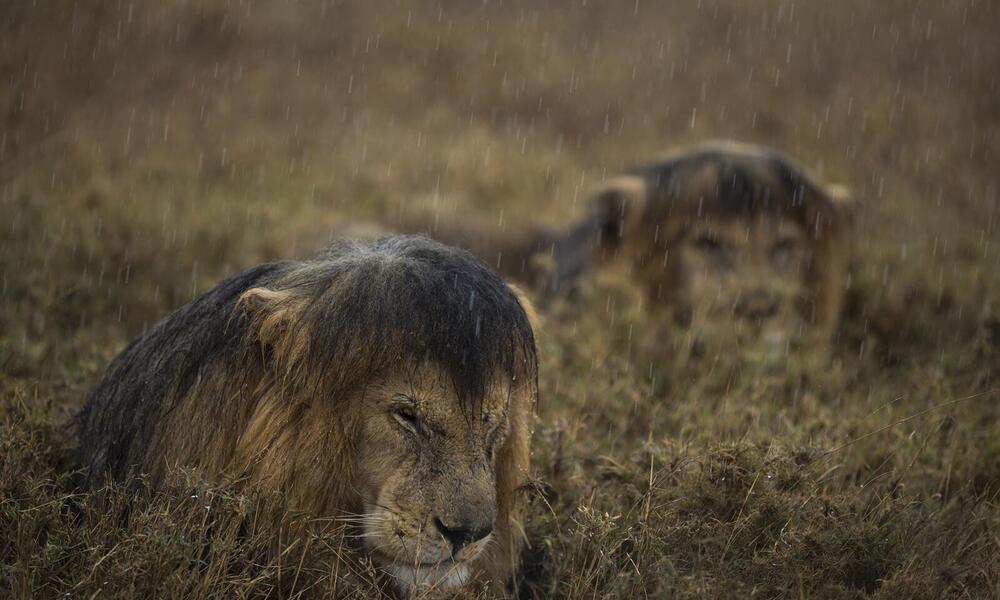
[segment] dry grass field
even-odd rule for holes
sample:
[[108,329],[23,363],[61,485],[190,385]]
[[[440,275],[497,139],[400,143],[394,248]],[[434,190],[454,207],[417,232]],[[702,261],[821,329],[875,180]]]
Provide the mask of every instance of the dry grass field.
[[[1000,174],[1000,4],[989,0],[561,1],[144,0],[52,2],[12,1],[0,4],[0,598],[257,598],[380,597],[382,583],[338,535],[293,536],[308,515],[287,514],[273,527],[274,502],[199,483],[128,500],[123,489],[82,492],[73,479],[69,422],[96,378],[130,338],[227,275],[266,259],[309,256],[345,223],[424,215],[511,232],[535,223],[562,225],[582,216],[589,189],[614,173],[675,146],[720,137],[771,145],[795,157],[829,181],[847,184],[860,203],[847,307],[828,364],[759,370],[730,355],[694,368],[673,368],[626,278],[612,269],[589,282],[576,301],[547,306],[539,342],[542,362],[528,551],[513,593],[522,598],[1000,598]],[[487,590],[469,589],[467,597],[492,597]]]

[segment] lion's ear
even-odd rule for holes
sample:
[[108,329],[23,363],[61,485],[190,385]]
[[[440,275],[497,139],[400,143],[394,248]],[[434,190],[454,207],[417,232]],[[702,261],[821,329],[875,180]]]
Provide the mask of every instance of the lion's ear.
[[846,185],[838,184],[827,184],[826,191],[835,209],[835,218],[837,222],[837,227],[843,235],[851,235],[855,229],[858,218],[860,206],[860,202]]
[[601,249],[617,249],[638,223],[646,203],[647,191],[646,181],[642,177],[634,175],[624,175],[609,180],[592,195],[592,212],[598,228]]
[[808,185],[804,187],[807,212],[810,216],[810,224],[813,229],[812,234],[819,238],[829,237],[833,239],[842,239],[849,234],[853,227],[858,206],[856,201],[847,187],[839,184],[825,184],[808,181]]
[[286,290],[275,290],[259,287],[249,289],[240,295],[237,306],[248,317],[251,335],[262,345],[276,347],[287,344],[290,331],[294,322],[300,315],[302,304],[293,292]]
[[852,205],[856,202],[850,190],[846,185],[840,184],[826,184],[826,192],[833,202],[842,205]]
[[515,296],[527,316],[529,323],[536,335],[541,327],[541,319],[533,304],[521,288],[514,284],[508,284],[508,286]]
[[837,216],[836,217],[842,227],[849,227],[853,224],[858,208],[859,203],[846,185],[838,184],[826,184],[824,190]]

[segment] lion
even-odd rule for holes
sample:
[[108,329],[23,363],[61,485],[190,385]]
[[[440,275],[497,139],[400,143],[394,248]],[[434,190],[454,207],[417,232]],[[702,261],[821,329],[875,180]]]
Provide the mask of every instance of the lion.
[[532,421],[537,395],[537,365],[532,310],[526,299],[484,263],[467,252],[416,236],[397,236],[369,242],[340,241],[311,260],[266,263],[237,274],[176,311],[124,348],[92,391],[79,419],[79,458],[91,486],[141,473],[157,488],[181,467],[221,481],[241,481],[260,489],[280,492],[291,507],[320,516],[344,516],[360,523],[363,548],[402,593],[455,587],[476,579],[505,586],[515,570],[523,538]]
[[541,228],[504,235],[466,232],[452,224],[404,224],[403,230],[423,231],[436,238],[470,249],[508,276],[534,288],[540,303],[571,292],[588,273],[611,264],[624,265],[629,279],[641,290],[640,299],[648,310],[684,332],[693,345],[737,346],[742,353],[761,352],[780,356],[793,345],[825,347],[836,329],[845,293],[850,255],[850,237],[855,203],[844,186],[824,184],[788,158],[766,147],[731,142],[712,142],[681,150],[610,179],[592,194],[588,214],[576,224],[562,231]]
[[[785,353],[793,340],[825,346],[837,326],[843,303],[849,264],[853,201],[844,186],[823,184],[785,156],[767,148],[732,142],[714,142],[679,152],[613,179],[595,194],[590,219],[553,243],[556,268],[550,284],[554,289],[578,273],[587,260],[621,259],[643,290],[649,308],[663,312],[701,338],[734,341],[747,352],[755,345]],[[581,243],[581,230],[589,231],[593,244]]]

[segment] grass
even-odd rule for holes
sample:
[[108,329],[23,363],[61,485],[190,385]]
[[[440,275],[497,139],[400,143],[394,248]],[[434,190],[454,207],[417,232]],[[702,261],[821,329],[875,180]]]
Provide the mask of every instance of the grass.
[[1000,383],[1000,271],[996,163],[1000,124],[996,5],[980,1],[751,3],[717,0],[677,4],[397,3],[296,2],[262,5],[226,1],[107,4],[83,0],[72,5],[15,3],[0,9],[0,388],[0,595],[16,597],[378,597],[383,584],[331,524],[280,511],[280,502],[202,483],[130,497],[127,490],[80,491],[68,460],[73,440],[67,424],[95,379],[130,338],[225,275],[262,260],[309,255],[345,222],[395,220],[416,212],[515,231],[529,223],[564,224],[581,215],[589,186],[668,147],[709,138],[732,137],[779,147],[853,191],[862,204],[847,307],[828,364],[763,370],[730,356],[692,367],[672,359],[673,332],[654,323],[621,271],[601,273],[573,304],[557,302],[543,313],[541,399],[535,445],[530,544],[515,592],[527,598],[669,597],[980,598],[1000,596]]

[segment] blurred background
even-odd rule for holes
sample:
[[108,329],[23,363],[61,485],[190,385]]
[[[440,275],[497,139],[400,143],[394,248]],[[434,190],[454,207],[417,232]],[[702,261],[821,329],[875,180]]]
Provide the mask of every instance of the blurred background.
[[[662,386],[652,384],[641,334],[647,317],[630,305],[627,283],[607,280],[585,294],[579,307],[554,307],[540,336],[543,368],[536,468],[544,484],[523,594],[570,597],[587,589],[611,596],[650,593],[766,595],[983,597],[1000,592],[996,505],[1000,481],[996,375],[1000,360],[1000,179],[1000,4],[986,0],[598,1],[207,0],[24,2],[0,6],[0,372],[8,433],[30,431],[8,446],[6,496],[14,503],[2,518],[25,520],[46,497],[14,491],[31,477],[56,482],[61,469],[53,457],[68,444],[56,426],[78,409],[86,390],[128,339],[229,273],[264,260],[311,255],[343,224],[372,221],[392,224],[415,214],[515,232],[535,223],[562,227],[583,216],[589,191],[603,180],[676,146],[727,138],[768,145],[793,157],[829,182],[846,184],[861,203],[848,304],[829,367],[821,375],[766,377],[716,369]],[[3,557],[10,580],[61,587],[38,570],[42,564],[71,582],[91,567],[78,553],[48,564],[42,545],[5,543]],[[976,397],[889,428],[825,459],[821,453],[926,410],[975,393]],[[787,471],[799,483],[765,489],[757,476]],[[578,547],[584,531],[608,553]],[[810,512],[819,497],[826,503],[829,522]]]
[[159,282],[161,304],[127,303],[118,321],[144,322],[229,271],[268,258],[307,254],[323,244],[332,224],[422,211],[515,229],[536,221],[560,226],[581,215],[587,191],[606,177],[676,146],[721,137],[767,144],[798,159],[828,181],[848,184],[864,208],[859,239],[945,280],[955,274],[954,261],[982,257],[997,228],[998,194],[996,176],[1000,47],[993,38],[999,10],[990,2],[773,2],[474,2],[103,2],[80,0],[69,3],[10,2],[3,11],[0,161],[3,209],[20,248],[5,250],[6,270],[33,271],[41,285],[66,287],[43,269],[29,269],[28,247],[42,236],[54,263],[73,262],[79,294],[98,276],[110,291],[128,264],[131,275]]

